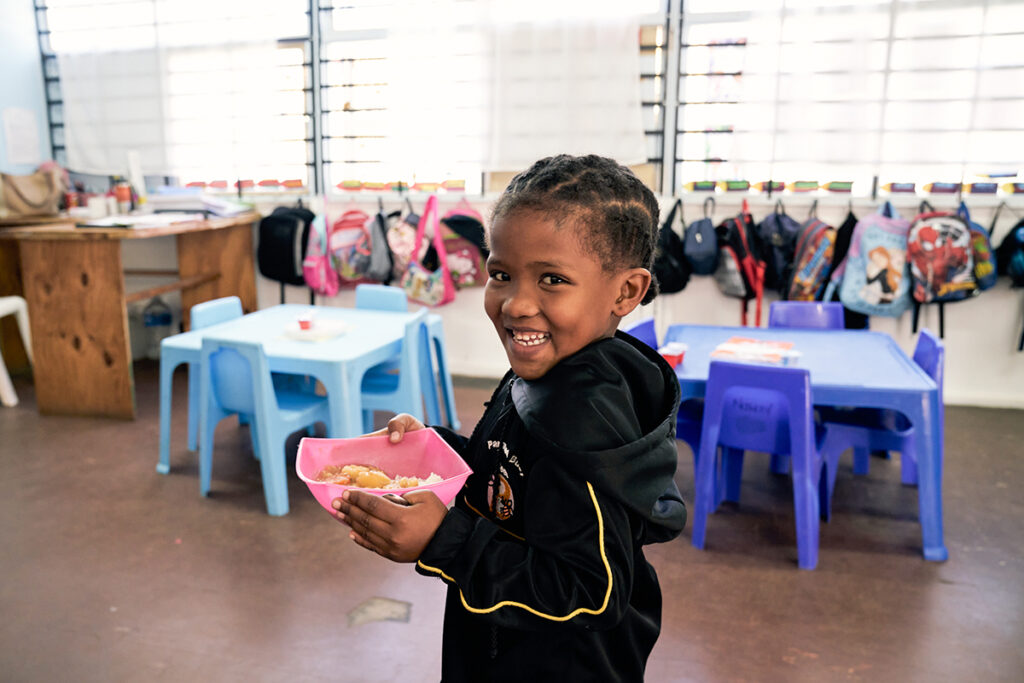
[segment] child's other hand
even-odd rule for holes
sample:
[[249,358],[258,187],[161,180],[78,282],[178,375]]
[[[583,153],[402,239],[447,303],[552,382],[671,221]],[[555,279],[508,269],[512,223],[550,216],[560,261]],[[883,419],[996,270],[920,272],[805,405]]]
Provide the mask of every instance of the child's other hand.
[[447,508],[433,492],[425,490],[413,491],[401,496],[411,504],[404,506],[389,501],[377,495],[351,489],[333,501],[336,517],[351,528],[350,537],[358,544],[396,562],[415,562],[432,538],[447,513]]
[[424,429],[425,425],[420,421],[409,414],[401,413],[390,419],[386,427],[364,435],[362,436],[379,436],[388,435],[391,443],[397,443],[401,441],[405,432]]

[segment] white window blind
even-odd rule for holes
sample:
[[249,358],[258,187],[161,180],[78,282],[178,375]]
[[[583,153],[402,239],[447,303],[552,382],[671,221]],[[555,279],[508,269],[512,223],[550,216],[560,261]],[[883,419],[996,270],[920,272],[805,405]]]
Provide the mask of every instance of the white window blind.
[[233,188],[236,183],[275,187],[286,181],[311,188],[313,162],[309,17],[306,0],[49,0],[37,6],[57,158],[75,171],[124,174],[127,170],[127,151],[138,150],[145,173],[176,176],[182,183],[197,182]]
[[842,0],[828,3],[805,0],[683,0],[675,177],[676,188],[695,180],[854,181],[854,193],[867,195],[875,182],[969,182],[981,174],[1019,171],[1024,159],[1024,18],[1024,2],[1001,0]]

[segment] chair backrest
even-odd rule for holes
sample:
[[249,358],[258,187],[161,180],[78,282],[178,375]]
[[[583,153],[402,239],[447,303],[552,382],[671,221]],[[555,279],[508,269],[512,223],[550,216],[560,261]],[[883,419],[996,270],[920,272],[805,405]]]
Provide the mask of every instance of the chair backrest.
[[263,406],[276,410],[277,404],[268,362],[261,343],[236,341],[207,336],[202,341],[202,367],[209,369],[212,395],[225,411],[247,414],[258,414]]
[[770,304],[768,327],[820,329],[843,329],[845,325],[843,307],[841,303],[836,302],[777,301]]
[[356,286],[356,308],[392,311],[408,311],[408,300],[404,290],[396,287],[376,284],[361,284]]
[[770,453],[789,453],[804,447],[806,443],[794,443],[794,440],[803,440],[812,445],[813,419],[809,373],[808,369],[713,361],[710,366],[705,398],[705,408],[702,438],[725,446]]
[[428,309],[424,307],[418,310],[406,324],[401,357],[399,364],[399,385],[397,391],[418,397],[422,395],[422,389],[420,377],[420,365],[421,359],[430,359],[430,343],[426,320]]
[[943,387],[944,369],[944,343],[927,329],[922,329],[919,334],[913,355],[913,360],[936,382],[941,397]]
[[629,334],[652,348],[658,349],[658,344],[654,318],[648,318],[632,325],[622,331]]
[[192,329],[199,329],[211,326],[218,323],[242,317],[243,311],[240,299],[236,296],[230,296],[204,302],[193,306],[190,310],[190,324]]

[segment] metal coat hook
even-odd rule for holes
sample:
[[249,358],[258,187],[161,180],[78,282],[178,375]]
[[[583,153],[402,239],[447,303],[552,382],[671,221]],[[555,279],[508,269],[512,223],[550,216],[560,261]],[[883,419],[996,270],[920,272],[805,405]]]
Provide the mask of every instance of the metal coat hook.
[[[712,217],[715,209],[715,199],[712,197],[706,197],[703,204],[703,209],[704,217],[708,218]],[[711,207],[710,213],[709,211],[708,206],[709,202]]]

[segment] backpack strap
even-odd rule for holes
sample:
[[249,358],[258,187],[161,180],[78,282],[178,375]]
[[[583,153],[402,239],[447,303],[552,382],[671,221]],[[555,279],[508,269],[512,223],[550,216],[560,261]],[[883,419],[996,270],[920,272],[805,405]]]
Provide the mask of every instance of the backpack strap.
[[[712,218],[714,212],[715,206],[715,198],[710,196],[705,198],[703,205],[704,218]],[[709,210],[708,205],[710,202],[710,212]]]

